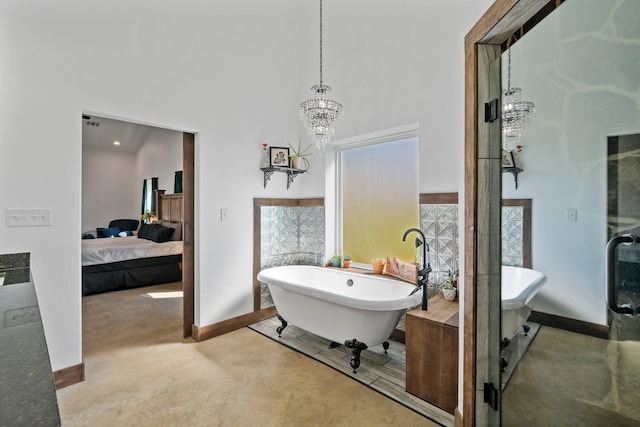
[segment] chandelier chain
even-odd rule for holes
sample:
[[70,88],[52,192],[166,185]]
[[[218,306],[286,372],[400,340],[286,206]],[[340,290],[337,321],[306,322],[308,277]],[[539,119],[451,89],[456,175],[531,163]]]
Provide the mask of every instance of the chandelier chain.
[[508,82],[507,92],[511,91],[510,90],[510,85],[511,67],[511,51],[509,47],[508,52],[508,79],[507,84]]
[[322,86],[323,82],[323,42],[323,15],[322,0],[320,0],[320,28],[319,26],[320,35],[319,39],[320,43],[320,47],[319,51],[320,55],[320,86]]

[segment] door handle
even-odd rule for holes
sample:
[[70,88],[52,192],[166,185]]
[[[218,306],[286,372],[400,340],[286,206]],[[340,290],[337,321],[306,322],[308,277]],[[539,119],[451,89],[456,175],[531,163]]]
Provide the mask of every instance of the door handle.
[[607,242],[606,249],[606,269],[607,303],[610,309],[615,312],[621,314],[625,314],[634,317],[638,314],[638,310],[640,306],[634,307],[630,304],[623,304],[622,306],[618,306],[616,302],[615,266],[615,250],[617,246],[623,243],[628,244],[635,244],[640,243],[640,241],[636,235],[630,234],[624,234],[626,235],[616,236]]
[[190,230],[189,221],[185,221],[184,224],[184,234],[183,238],[184,244],[189,244],[190,242]]

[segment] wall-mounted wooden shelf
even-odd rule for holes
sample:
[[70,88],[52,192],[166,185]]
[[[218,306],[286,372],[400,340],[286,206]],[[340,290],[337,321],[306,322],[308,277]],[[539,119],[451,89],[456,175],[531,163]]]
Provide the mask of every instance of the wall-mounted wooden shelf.
[[296,176],[306,172],[306,170],[289,168],[287,167],[264,167],[259,169],[262,170],[264,174],[264,182],[263,186],[265,189],[272,175],[276,172],[283,173],[287,173],[287,191],[293,182]]

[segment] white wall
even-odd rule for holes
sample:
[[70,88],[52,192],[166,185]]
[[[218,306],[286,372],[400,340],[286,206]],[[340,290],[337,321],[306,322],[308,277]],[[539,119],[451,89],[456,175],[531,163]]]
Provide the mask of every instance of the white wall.
[[[315,197],[324,195],[324,155],[311,156],[311,173],[299,176],[287,192],[285,174],[277,174],[264,190],[259,166],[262,142],[284,146],[305,134],[296,114],[300,102],[309,96],[309,87],[318,81],[317,1],[307,0],[221,0],[214,2],[162,3],[150,8],[147,2],[116,0],[100,3],[75,0],[41,1],[6,0],[0,4],[0,132],[0,182],[20,182],[16,187],[0,186],[0,216],[7,207],[52,207],[54,214],[53,227],[11,229],[0,225],[0,252],[31,251],[33,271],[54,371],[81,362],[80,265],[81,167],[81,131],[78,116],[84,112],[196,133],[196,325],[207,325],[252,311],[252,209],[254,197]],[[325,80],[345,107],[345,118],[335,138],[343,138],[415,122],[420,123],[420,191],[463,191],[460,172],[464,133],[464,70],[463,37],[489,5],[490,0],[386,1],[354,0],[325,2]],[[228,222],[219,221],[219,209],[228,208]]]
[[[519,189],[515,190],[512,176],[506,173],[503,178],[503,197],[533,199],[532,223],[533,267],[547,274],[547,282],[534,301],[534,308],[538,311],[603,325],[607,323],[605,299],[605,252],[607,221],[606,157],[607,136],[639,132],[640,86],[640,54],[637,21],[629,18],[640,16],[640,3],[632,0],[622,3],[612,0],[590,2],[590,7],[584,7],[581,2],[564,5],[546,19],[512,48],[512,85],[523,88],[523,98],[536,103],[536,117],[522,139],[524,148],[521,154],[524,171],[519,178]],[[566,209],[578,209],[578,222],[569,222],[566,218]]]
[[[419,122],[420,156],[420,192],[449,192],[462,191],[458,174],[458,159],[464,155],[464,37],[488,7],[492,1],[418,1],[352,0],[324,2],[324,81],[334,89],[336,99],[343,103],[345,111],[344,120],[336,132],[335,139],[340,139]],[[310,6],[302,12],[306,30],[300,38],[305,50],[306,61],[301,64],[300,90],[303,97],[309,97],[309,87],[318,81],[318,19],[317,2],[304,1]]]
[[134,179],[135,158],[133,153],[124,153],[85,147],[82,151],[82,231],[94,231],[98,227],[107,227],[111,220],[121,218],[137,218],[136,210],[132,210],[131,201],[135,194],[141,193],[141,190],[136,191],[133,185]]
[[[31,251],[32,268],[54,371],[81,363],[80,233],[81,229],[81,132],[79,116],[85,112],[196,133],[197,246],[197,324],[208,324],[252,310],[252,197],[296,197],[309,187],[322,194],[322,176],[314,187],[312,174],[301,178],[288,194],[281,176],[273,179],[269,189],[262,189],[262,174],[258,169],[261,141],[268,138],[278,141],[298,137],[298,108],[296,38],[296,4],[295,0],[191,2],[187,8],[180,2],[153,5],[140,1],[89,2],[62,0],[52,3],[44,1],[7,1],[0,3],[0,89],[1,198],[0,215],[4,216],[7,207],[49,207],[53,209],[53,227],[9,228],[0,224],[0,252]],[[221,207],[229,208],[229,221],[221,224],[216,215]]]

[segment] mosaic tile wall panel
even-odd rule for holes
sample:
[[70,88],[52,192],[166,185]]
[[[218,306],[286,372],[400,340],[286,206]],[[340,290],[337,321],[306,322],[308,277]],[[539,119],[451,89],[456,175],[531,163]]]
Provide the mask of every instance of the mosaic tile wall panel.
[[433,270],[429,277],[431,288],[440,288],[450,272],[455,273],[458,269],[458,204],[420,204],[420,213],[421,217],[420,224],[421,229],[425,235],[430,248],[430,261]]
[[524,211],[522,207],[514,206],[502,206],[502,264],[506,265],[523,267],[523,241],[524,233],[523,229],[524,225],[523,218]]
[[[261,207],[261,269],[281,265],[324,265],[324,207],[274,207]],[[439,289],[450,271],[455,272],[459,269],[458,242],[458,204],[420,204],[421,221],[420,225],[430,247],[430,259],[433,271],[430,275],[430,287]],[[502,207],[502,225],[503,235],[502,242],[503,264],[521,266],[523,261],[523,209],[519,207]],[[274,305],[267,287],[261,284],[261,304],[263,308]],[[398,328],[404,330],[404,316]]]
[[[324,207],[300,207],[266,206],[261,208],[261,269],[283,265],[323,265],[324,257]],[[261,284],[261,308],[272,306],[273,302],[268,288],[265,284]]]

